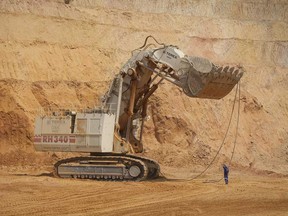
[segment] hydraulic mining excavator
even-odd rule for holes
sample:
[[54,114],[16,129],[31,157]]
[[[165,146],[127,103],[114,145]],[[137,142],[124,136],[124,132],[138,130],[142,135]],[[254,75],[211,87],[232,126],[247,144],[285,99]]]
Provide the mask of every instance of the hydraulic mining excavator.
[[[148,36],[143,46],[133,51],[132,56],[125,64],[113,80],[108,91],[102,98],[102,103],[101,107],[83,112],[69,111],[38,116],[35,121],[35,132],[34,143],[37,151],[68,152],[90,153],[89,156],[81,156],[60,160],[54,166],[56,176],[64,178],[106,179],[119,180],[129,180],[136,181],[157,178],[160,171],[159,165],[156,161],[136,154],[143,152],[143,145],[142,141],[143,127],[147,113],[147,105],[150,97],[164,80],[180,87],[187,96],[196,98],[219,99],[227,95],[239,81],[243,74],[243,68],[239,66],[221,66],[214,64],[207,59],[199,57],[185,55],[177,46],[161,44],[157,42],[152,36]],[[147,44],[148,37],[155,40],[155,44]]]

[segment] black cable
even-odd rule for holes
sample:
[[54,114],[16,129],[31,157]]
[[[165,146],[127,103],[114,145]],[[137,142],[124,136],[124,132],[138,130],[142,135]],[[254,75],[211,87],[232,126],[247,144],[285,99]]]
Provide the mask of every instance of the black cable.
[[[240,89],[240,82],[239,80],[238,99],[238,103],[237,120],[236,126],[235,137],[233,147],[233,148],[230,160],[228,164],[228,167],[230,167],[232,163],[232,161],[235,151],[238,135],[239,124],[240,114],[240,99],[241,101],[240,92],[241,92]],[[207,183],[215,183],[219,182],[223,180],[223,177],[218,180],[209,180],[209,182],[204,182]]]
[[239,86],[239,84],[237,84],[237,88],[236,88],[234,100],[232,109],[229,121],[228,126],[226,130],[225,135],[221,144],[221,145],[218,150],[216,154],[212,160],[208,165],[201,173],[190,179],[187,180],[193,180],[199,177],[208,170],[215,160],[220,152],[222,148],[223,147],[227,137],[230,127],[232,121],[232,117],[233,115],[236,102],[237,95]]
[[[234,149],[232,150],[235,150],[236,141],[238,132],[238,127],[240,112],[240,80],[236,87],[235,94],[232,108],[228,125],[226,130],[225,135],[221,144],[216,154],[212,160],[204,170],[199,174],[192,178],[186,179],[168,179],[167,177],[167,180],[171,180],[186,181],[191,181],[199,177],[209,169],[219,154],[222,148],[223,147],[229,131],[233,115],[235,107],[237,96],[238,91],[239,93],[238,111],[237,125],[236,130],[236,136],[234,142]],[[218,182],[222,180],[223,178],[219,179],[221,180],[212,180],[212,182]],[[161,175],[165,177],[161,172],[160,173]],[[233,154],[234,156],[234,151]],[[231,163],[231,160],[230,161]]]
[[231,165],[235,150],[238,136],[239,123],[240,115],[240,99],[241,101],[240,92],[240,82],[239,80],[239,84],[238,99],[238,109],[237,120],[236,129],[236,133],[234,143],[232,154],[230,160],[229,165]]
[[154,40],[155,42],[160,45],[166,45],[163,43],[159,43],[152,35],[148,35],[150,36],[147,36],[145,40],[143,45],[137,49],[141,49],[145,47],[149,38],[155,39]]
[[160,43],[151,35],[150,35],[146,37],[144,43],[141,47],[135,49],[131,52],[133,56],[134,51],[139,50],[140,50],[145,47],[149,38],[152,38],[156,43],[165,47],[165,44],[164,43]]

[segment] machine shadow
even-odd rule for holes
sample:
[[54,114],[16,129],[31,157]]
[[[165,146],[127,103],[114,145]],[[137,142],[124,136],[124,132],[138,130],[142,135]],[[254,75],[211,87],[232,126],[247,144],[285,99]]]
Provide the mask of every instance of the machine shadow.
[[53,172],[49,172],[51,173],[47,173],[35,174],[31,174],[23,173],[17,174],[13,174],[13,176],[22,176],[37,177],[44,177],[42,176],[50,177],[54,177]]

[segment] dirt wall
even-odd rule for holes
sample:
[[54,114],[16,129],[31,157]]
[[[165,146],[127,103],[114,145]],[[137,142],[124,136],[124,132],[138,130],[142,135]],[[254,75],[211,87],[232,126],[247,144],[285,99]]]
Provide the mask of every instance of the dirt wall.
[[[53,153],[36,153],[32,144],[34,117],[40,110],[52,108],[86,108],[98,105],[100,96],[105,92],[111,79],[130,56],[131,51],[142,45],[146,36],[152,35],[162,42],[179,46],[186,54],[205,57],[216,63],[241,64],[247,69],[241,83],[241,98],[239,134],[233,163],[235,167],[257,170],[268,170],[288,174],[288,98],[287,94],[288,76],[288,2],[279,0],[270,1],[260,0],[231,1],[227,0],[212,1],[124,1],[99,1],[75,0],[67,4],[59,0],[40,1],[32,0],[2,0],[0,4],[0,143],[1,163],[5,165],[43,163],[51,163]],[[156,159],[163,165],[169,167],[193,167],[198,168],[206,165],[211,161],[222,141],[228,122],[234,96],[233,92],[222,100],[214,101],[187,98],[178,88],[165,82],[151,99],[148,110],[150,118],[145,127],[145,154]],[[222,162],[230,158],[233,147],[234,134],[232,130],[214,167],[218,169]]]

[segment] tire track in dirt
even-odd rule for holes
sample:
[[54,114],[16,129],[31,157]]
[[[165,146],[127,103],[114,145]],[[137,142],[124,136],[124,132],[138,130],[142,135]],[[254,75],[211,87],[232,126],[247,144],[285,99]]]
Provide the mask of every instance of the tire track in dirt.
[[[185,195],[181,194],[169,198],[171,189],[169,191],[162,193],[155,198],[154,195],[145,193],[146,199],[144,200],[139,196],[135,196],[131,190],[129,189],[125,192],[122,191],[121,187],[115,188],[113,187],[113,183],[106,185],[105,188],[101,187],[106,191],[99,191],[99,187],[96,194],[90,189],[79,187],[82,184],[80,180],[79,182],[76,182],[78,187],[74,188],[76,193],[71,194],[71,193],[63,192],[62,187],[59,192],[56,192],[47,196],[45,192],[42,197],[29,198],[29,202],[37,203],[37,205],[29,205],[28,201],[25,201],[21,204],[17,202],[10,206],[1,206],[5,208],[9,207],[13,208],[13,209],[17,207],[17,211],[26,214],[45,212],[45,204],[49,203],[49,205],[53,210],[53,211],[61,213],[63,209],[69,208],[69,214],[77,213],[81,213],[80,209],[84,209],[89,213],[89,205],[91,211],[97,209],[98,209],[99,213],[108,213],[112,211],[116,211],[127,208],[136,208],[143,206],[171,201],[181,198],[185,198]],[[107,208],[103,208],[103,202],[93,203],[93,207],[91,207],[91,201],[100,199],[105,196],[111,194],[120,193],[129,193],[121,199],[117,196],[110,198],[109,211]],[[78,208],[71,207],[71,203],[77,203]],[[71,180],[64,180],[66,185],[68,186]],[[106,188],[110,188],[112,186],[111,190],[107,191]],[[129,206],[127,206],[128,200],[127,199],[127,195],[129,200]],[[59,202],[61,199],[61,206],[59,206]],[[208,193],[215,191],[208,190]],[[35,188],[35,190],[39,190],[41,188]],[[81,194],[77,194],[77,191],[81,192]],[[9,213],[9,208],[8,211],[3,213]],[[172,188],[172,192],[176,189]],[[122,206],[126,206],[125,208],[120,207]],[[137,185],[136,188],[140,188]],[[63,184],[61,181],[61,185]]]
[[[250,213],[250,215],[267,215],[271,214],[284,215],[288,210],[286,204],[288,199],[287,190],[288,183],[285,179],[267,178],[263,179],[246,176],[244,180],[239,179],[233,182],[229,187],[221,184],[202,184],[201,180],[190,182],[140,182],[136,183],[126,182],[121,183],[117,182],[104,182],[60,179],[47,177],[15,176],[0,176],[0,183],[1,194],[7,198],[0,203],[0,213],[7,215],[27,215],[31,214],[44,215],[66,214],[105,215],[175,215],[194,215],[205,214],[222,215],[228,211],[234,215],[241,215]],[[269,188],[273,188],[268,195],[265,191]],[[249,195],[254,194],[254,197]]]

